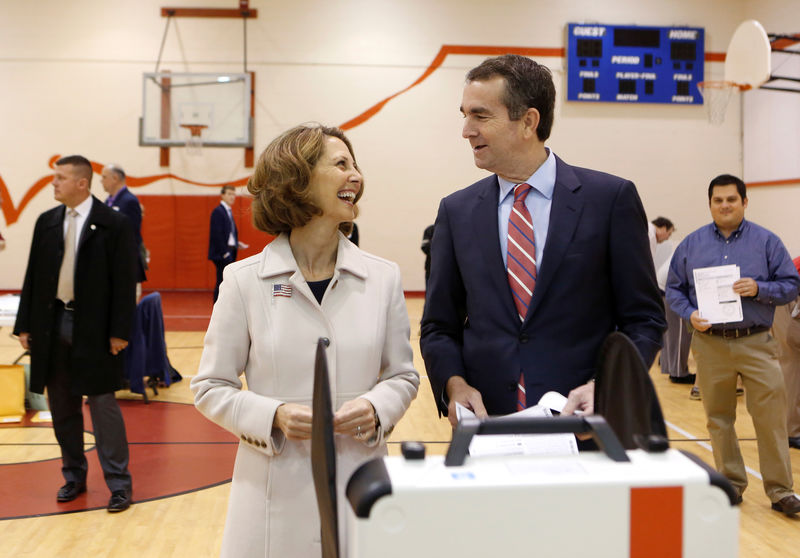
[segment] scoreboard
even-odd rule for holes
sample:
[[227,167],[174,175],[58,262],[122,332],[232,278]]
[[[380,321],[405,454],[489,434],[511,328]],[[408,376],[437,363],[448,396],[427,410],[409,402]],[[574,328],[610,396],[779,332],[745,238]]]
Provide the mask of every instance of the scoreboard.
[[567,55],[567,99],[571,101],[688,104],[702,104],[703,100],[696,85],[704,79],[704,29],[691,27],[652,27],[569,23],[568,28]]

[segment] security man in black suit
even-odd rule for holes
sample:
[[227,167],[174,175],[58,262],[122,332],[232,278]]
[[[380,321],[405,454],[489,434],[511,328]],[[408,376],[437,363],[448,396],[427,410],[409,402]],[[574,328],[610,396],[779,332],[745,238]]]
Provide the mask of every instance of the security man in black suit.
[[132,483],[128,467],[129,455],[124,421],[114,394],[122,386],[123,356],[135,312],[136,248],[132,226],[127,217],[111,209],[89,193],[93,172],[90,162],[81,155],[60,158],[56,163],[53,182],[55,199],[62,204],[42,214],[36,224],[14,332],[19,338],[21,345],[31,353],[31,392],[42,393],[47,389],[55,433],[62,453],[62,472],[66,481],[56,495],[59,502],[70,502],[86,491],[87,461],[84,454],[82,396],[88,397],[98,455],[111,496],[107,510],[111,512],[123,511],[131,505]]

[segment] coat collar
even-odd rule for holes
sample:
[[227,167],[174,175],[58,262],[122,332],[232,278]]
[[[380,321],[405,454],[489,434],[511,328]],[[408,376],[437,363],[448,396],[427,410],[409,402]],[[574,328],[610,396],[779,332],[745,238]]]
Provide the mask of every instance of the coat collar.
[[[112,218],[108,212],[104,210],[107,206],[97,198],[91,195],[92,203],[90,212],[86,220],[86,229],[92,224],[96,225],[107,226]],[[63,203],[52,210],[48,217],[47,226],[63,226],[66,207]]]
[[[263,279],[292,272],[292,278],[302,278],[299,268],[291,250],[288,233],[282,233],[265,247],[261,254],[258,270],[258,276]],[[334,274],[334,278],[338,278],[342,273],[346,272],[361,279],[366,279],[368,275],[367,267],[363,253],[340,232],[338,232],[339,242],[337,252],[337,256]]]

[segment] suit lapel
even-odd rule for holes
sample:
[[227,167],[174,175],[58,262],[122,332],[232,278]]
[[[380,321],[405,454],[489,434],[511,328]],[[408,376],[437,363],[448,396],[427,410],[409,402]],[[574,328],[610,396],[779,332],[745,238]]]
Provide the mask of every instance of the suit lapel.
[[583,207],[584,199],[579,180],[570,166],[563,162],[560,158],[556,157],[557,170],[555,186],[551,208],[549,224],[542,265],[538,272],[537,281],[526,321],[530,320],[554,279],[579,222]]
[[108,207],[103,203],[93,196],[91,209],[80,235],[76,257],[86,242],[96,234],[98,227],[105,227],[108,223],[108,216],[101,210]]
[[52,233],[56,239],[56,245],[58,252],[56,256],[57,257],[59,266],[63,258],[64,246],[64,221],[66,208],[63,204],[52,213],[46,225],[49,232],[52,228],[53,229]]
[[498,293],[504,310],[509,316],[518,321],[516,310],[514,305],[505,267],[503,262],[498,233],[498,207],[499,185],[496,175],[484,179],[484,186],[477,197],[473,211],[474,237],[476,241],[476,245],[483,257],[490,280],[489,289]]

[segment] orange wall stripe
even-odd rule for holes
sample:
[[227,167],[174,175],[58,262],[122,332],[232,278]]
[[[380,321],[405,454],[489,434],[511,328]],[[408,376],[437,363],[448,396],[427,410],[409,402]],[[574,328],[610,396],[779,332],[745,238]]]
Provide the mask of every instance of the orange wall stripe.
[[683,546],[683,486],[671,486],[669,487],[646,487],[630,488],[630,558],[681,558]]
[[338,126],[343,130],[351,129],[367,121],[378,112],[391,100],[420,84],[439,68],[448,55],[476,55],[495,56],[508,53],[529,56],[556,57],[563,57],[565,53],[565,48],[517,47],[487,46],[453,45],[443,45],[428,68],[417,80],[407,87],[386,98],[352,119]]
[[800,178],[792,178],[790,179],[782,179],[765,181],[749,182],[747,183],[747,187],[753,187],[776,186],[795,185],[800,184]]

